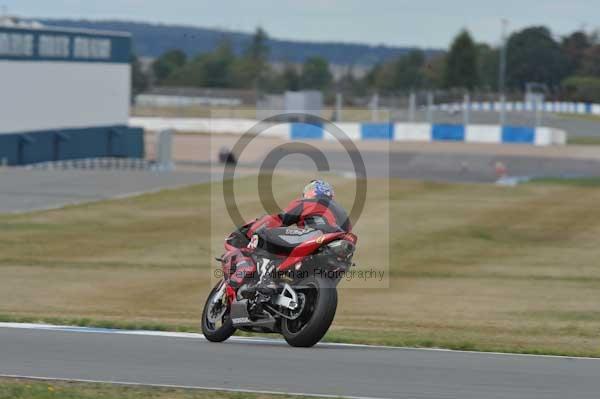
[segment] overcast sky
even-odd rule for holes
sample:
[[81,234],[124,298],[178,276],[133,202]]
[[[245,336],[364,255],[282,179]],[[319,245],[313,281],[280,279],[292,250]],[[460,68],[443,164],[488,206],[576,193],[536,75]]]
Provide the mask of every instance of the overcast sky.
[[272,37],[299,40],[356,42],[375,44],[400,45],[415,45],[423,47],[447,47],[453,36],[462,28],[468,28],[478,41],[494,43],[499,42],[501,19],[506,18],[510,21],[509,29],[513,30],[534,24],[548,25],[556,35],[561,35],[582,27],[595,30],[599,26],[600,0],[416,0],[241,0],[237,1],[227,0],[32,0],[0,0],[0,4],[10,14],[27,17],[113,19],[182,24],[252,32],[257,25],[263,26]]

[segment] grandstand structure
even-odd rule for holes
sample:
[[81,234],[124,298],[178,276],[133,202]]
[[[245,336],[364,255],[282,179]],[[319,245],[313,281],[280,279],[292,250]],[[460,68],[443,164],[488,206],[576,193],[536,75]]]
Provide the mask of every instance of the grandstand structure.
[[44,26],[38,23],[24,23],[15,18],[3,18],[0,22],[0,159],[4,164],[14,165],[61,160],[100,157],[143,157],[143,130],[127,127],[129,117],[131,76],[131,38],[128,33],[64,29]]

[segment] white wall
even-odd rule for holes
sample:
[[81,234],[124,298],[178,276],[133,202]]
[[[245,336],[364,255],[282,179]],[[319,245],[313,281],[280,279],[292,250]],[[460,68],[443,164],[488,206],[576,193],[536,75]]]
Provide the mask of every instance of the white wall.
[[[357,123],[342,122],[338,123],[334,123],[348,136],[349,139],[354,140],[360,140],[361,136],[361,131],[360,124]],[[324,136],[325,140],[334,141],[339,139],[330,132],[324,129]]]
[[561,130],[547,127],[537,127],[536,130],[535,141],[535,145],[541,146],[552,145],[565,145],[567,141],[567,137],[566,132]]
[[484,143],[500,143],[502,140],[502,129],[500,126],[488,125],[467,125],[465,131],[465,142]]
[[0,60],[0,133],[8,133],[59,128],[102,126],[128,123],[130,98],[130,65],[121,63],[71,62],[16,61]]
[[395,135],[395,141],[431,141],[431,125],[422,123],[397,123],[394,125]]

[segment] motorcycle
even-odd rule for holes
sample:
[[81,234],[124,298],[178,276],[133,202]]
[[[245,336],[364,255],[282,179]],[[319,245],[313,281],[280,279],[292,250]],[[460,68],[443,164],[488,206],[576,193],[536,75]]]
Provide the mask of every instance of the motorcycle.
[[328,330],[334,318],[337,307],[337,286],[344,274],[353,266],[352,260],[358,238],[353,234],[334,228],[292,228],[286,227],[257,229],[248,240],[247,232],[255,222],[250,222],[231,234],[225,241],[225,252],[219,259],[223,278],[217,283],[208,296],[202,315],[202,332],[209,341],[216,342],[225,341],[238,330],[252,332],[282,334],[289,345],[296,347],[310,347],[318,343]]

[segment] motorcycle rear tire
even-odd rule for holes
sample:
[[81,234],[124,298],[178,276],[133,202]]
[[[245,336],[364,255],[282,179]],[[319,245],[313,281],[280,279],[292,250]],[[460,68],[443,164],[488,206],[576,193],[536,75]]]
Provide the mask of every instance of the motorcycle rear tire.
[[[319,277],[310,277],[298,284],[298,289],[302,291],[302,287],[309,287],[316,290],[316,298],[313,303],[309,304],[312,308],[312,315],[307,315],[308,319],[299,329],[297,326],[297,322],[283,318],[281,327],[282,333],[287,343],[294,347],[312,347],[321,340],[328,330],[334,318],[337,307],[337,292],[335,283],[332,280]],[[304,309],[303,311],[309,311],[309,309]]]

